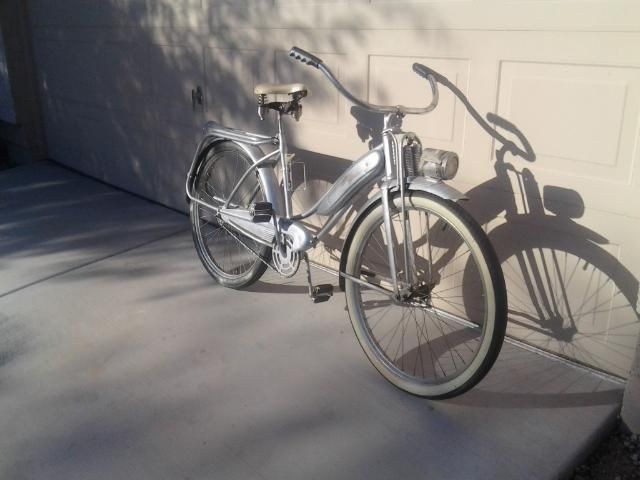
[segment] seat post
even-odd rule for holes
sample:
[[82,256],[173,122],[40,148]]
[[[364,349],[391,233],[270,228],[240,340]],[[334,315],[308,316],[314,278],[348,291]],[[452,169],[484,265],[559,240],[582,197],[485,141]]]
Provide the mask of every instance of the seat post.
[[282,166],[284,190],[285,210],[286,218],[290,218],[292,214],[291,211],[291,194],[292,184],[288,160],[288,148],[284,131],[284,126],[281,112],[277,111],[279,150]]

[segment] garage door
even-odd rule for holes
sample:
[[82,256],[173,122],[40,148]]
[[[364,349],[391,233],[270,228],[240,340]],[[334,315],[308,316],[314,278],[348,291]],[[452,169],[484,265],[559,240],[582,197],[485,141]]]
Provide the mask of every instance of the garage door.
[[[361,0],[195,0],[177,2],[154,0],[64,1],[33,0],[31,9],[51,156],[107,181],[183,209],[182,179],[202,121],[207,117],[244,128],[268,128],[268,122],[258,126],[251,90],[257,81],[304,81],[311,89],[301,123],[289,122],[299,160],[306,161],[308,185],[295,194],[298,208],[311,203],[349,162],[364,152],[375,138],[380,119],[352,108],[314,70],[288,61],[287,50],[294,43],[321,56],[354,93],[373,102],[419,105],[429,102],[426,84],[409,70],[415,60],[434,67],[457,85],[481,112],[494,112],[511,121],[532,146],[536,157],[526,160],[497,152],[498,146],[468,116],[461,103],[443,91],[439,109],[429,117],[411,118],[404,125],[419,134],[426,145],[459,152],[462,166],[454,184],[471,198],[466,206],[483,225],[498,251],[509,288],[510,336],[625,378],[633,357],[640,324],[638,318],[638,279],[640,275],[640,152],[640,6],[635,1]],[[340,230],[332,240],[318,250],[316,260],[333,266],[340,253]],[[204,105],[192,105],[191,92],[199,86],[204,93]]]

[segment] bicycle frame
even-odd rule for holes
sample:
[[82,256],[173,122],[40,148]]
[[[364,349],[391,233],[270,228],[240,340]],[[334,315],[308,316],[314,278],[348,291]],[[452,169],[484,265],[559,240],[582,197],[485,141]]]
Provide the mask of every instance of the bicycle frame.
[[[278,113],[278,134],[271,136],[258,134],[225,127],[214,122],[207,123],[204,129],[204,137],[197,149],[187,176],[186,191],[188,199],[210,210],[253,240],[266,245],[280,247],[280,236],[284,234],[291,238],[293,251],[303,252],[312,248],[343,218],[352,199],[360,193],[371,191],[375,184],[380,184],[380,190],[365,206],[381,200],[384,211],[384,228],[387,244],[394,295],[400,290],[396,278],[396,259],[394,254],[390,207],[391,194],[398,192],[404,197],[406,193],[415,190],[427,191],[446,199],[457,200],[464,198],[463,194],[441,181],[424,177],[405,177],[399,142],[395,137],[401,133],[402,116],[395,113],[387,113],[384,117],[384,129],[382,133],[382,143],[354,162],[335,182],[332,186],[310,209],[296,215],[292,212],[291,197],[292,189],[288,158],[288,148],[281,115]],[[226,140],[231,141],[242,149],[250,157],[252,164],[237,181],[228,199],[217,199],[224,205],[216,206],[197,198],[193,192],[193,183],[200,165],[201,153],[211,144]],[[233,197],[247,177],[256,170],[267,201],[272,204],[275,222],[271,223],[253,223],[248,210],[233,204]],[[315,235],[301,221],[316,213],[329,217]],[[271,145],[279,147],[267,155],[261,150],[261,145]],[[274,171],[277,164],[281,166],[283,177],[281,186]],[[342,276],[371,287],[370,283],[339,272]],[[412,252],[406,251],[403,261],[409,264]],[[404,207],[401,213],[404,219]]]

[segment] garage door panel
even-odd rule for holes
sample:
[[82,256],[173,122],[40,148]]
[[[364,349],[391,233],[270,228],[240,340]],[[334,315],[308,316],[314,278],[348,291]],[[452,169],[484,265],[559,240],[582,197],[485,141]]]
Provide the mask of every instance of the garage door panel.
[[591,177],[614,182],[628,182],[635,153],[635,133],[638,127],[638,93],[640,89],[640,68],[614,68],[602,65],[570,65],[515,62],[506,62],[502,64],[499,92],[499,114],[513,121],[525,132],[537,155],[536,165],[560,173]]
[[264,129],[266,125],[262,124],[257,115],[257,102],[254,92],[255,86],[260,83],[273,81],[274,57],[274,51],[216,48],[206,48],[205,54],[207,117],[228,125],[249,130]]
[[146,92],[149,82],[149,72],[145,46],[137,44],[111,43],[97,45],[90,43],[76,43],[52,41],[43,41],[38,45],[37,56],[39,60],[41,85],[48,95],[88,105],[99,106],[103,108],[127,110],[138,112],[147,108]]
[[109,108],[128,110],[135,112],[139,112],[147,108],[147,90],[150,83],[148,52],[146,45],[136,44],[115,43],[101,46],[96,56],[96,98],[92,103],[102,104]]
[[39,43],[36,49],[36,56],[39,66],[39,71],[43,88],[48,95],[67,98],[80,101],[87,98],[92,99],[96,98],[96,70],[95,55],[96,47],[89,43],[81,44],[51,41]]
[[64,163],[82,171],[86,171],[85,159],[83,157],[81,148],[77,138],[78,125],[77,124],[77,117],[66,102],[48,96],[42,105],[43,109],[43,118],[45,129],[47,133],[47,144],[49,155],[55,159],[64,159]]
[[92,165],[90,173],[100,179],[141,195],[148,196],[153,194],[152,184],[153,158],[153,144],[151,138],[144,131],[129,128],[124,130],[117,124],[101,119],[78,117],[77,122],[77,135],[84,161],[89,161]]
[[184,184],[190,163],[196,148],[195,142],[190,134],[186,131],[184,135],[172,138],[161,135],[155,135],[155,153],[153,173],[153,186],[155,199],[163,204],[167,205],[182,211],[186,211],[188,206],[185,199]]
[[202,46],[198,44],[192,45],[173,45],[169,46],[153,44],[150,47],[151,96],[151,101],[158,119],[196,126],[202,124],[204,120],[204,107],[199,105],[194,108],[192,101],[192,90],[200,86],[204,89],[204,72]]

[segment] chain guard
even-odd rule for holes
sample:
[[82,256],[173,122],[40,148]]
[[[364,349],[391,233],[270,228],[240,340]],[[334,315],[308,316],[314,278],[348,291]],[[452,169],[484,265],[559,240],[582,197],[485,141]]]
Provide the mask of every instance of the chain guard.
[[268,267],[276,271],[281,275],[287,278],[289,278],[295,275],[299,269],[301,258],[299,253],[292,250],[291,244],[291,240],[287,239],[285,243],[285,249],[284,256],[277,246],[274,245],[272,251],[272,265],[266,261],[243,241],[239,237],[234,231],[226,226],[224,222],[218,219],[222,228],[223,228],[239,242],[244,247],[249,251]]
[[277,246],[274,246],[272,253],[272,261],[278,272],[284,277],[289,278],[295,275],[299,269],[301,258],[299,253],[292,250],[290,240],[286,240],[284,247],[284,252],[281,252]]

